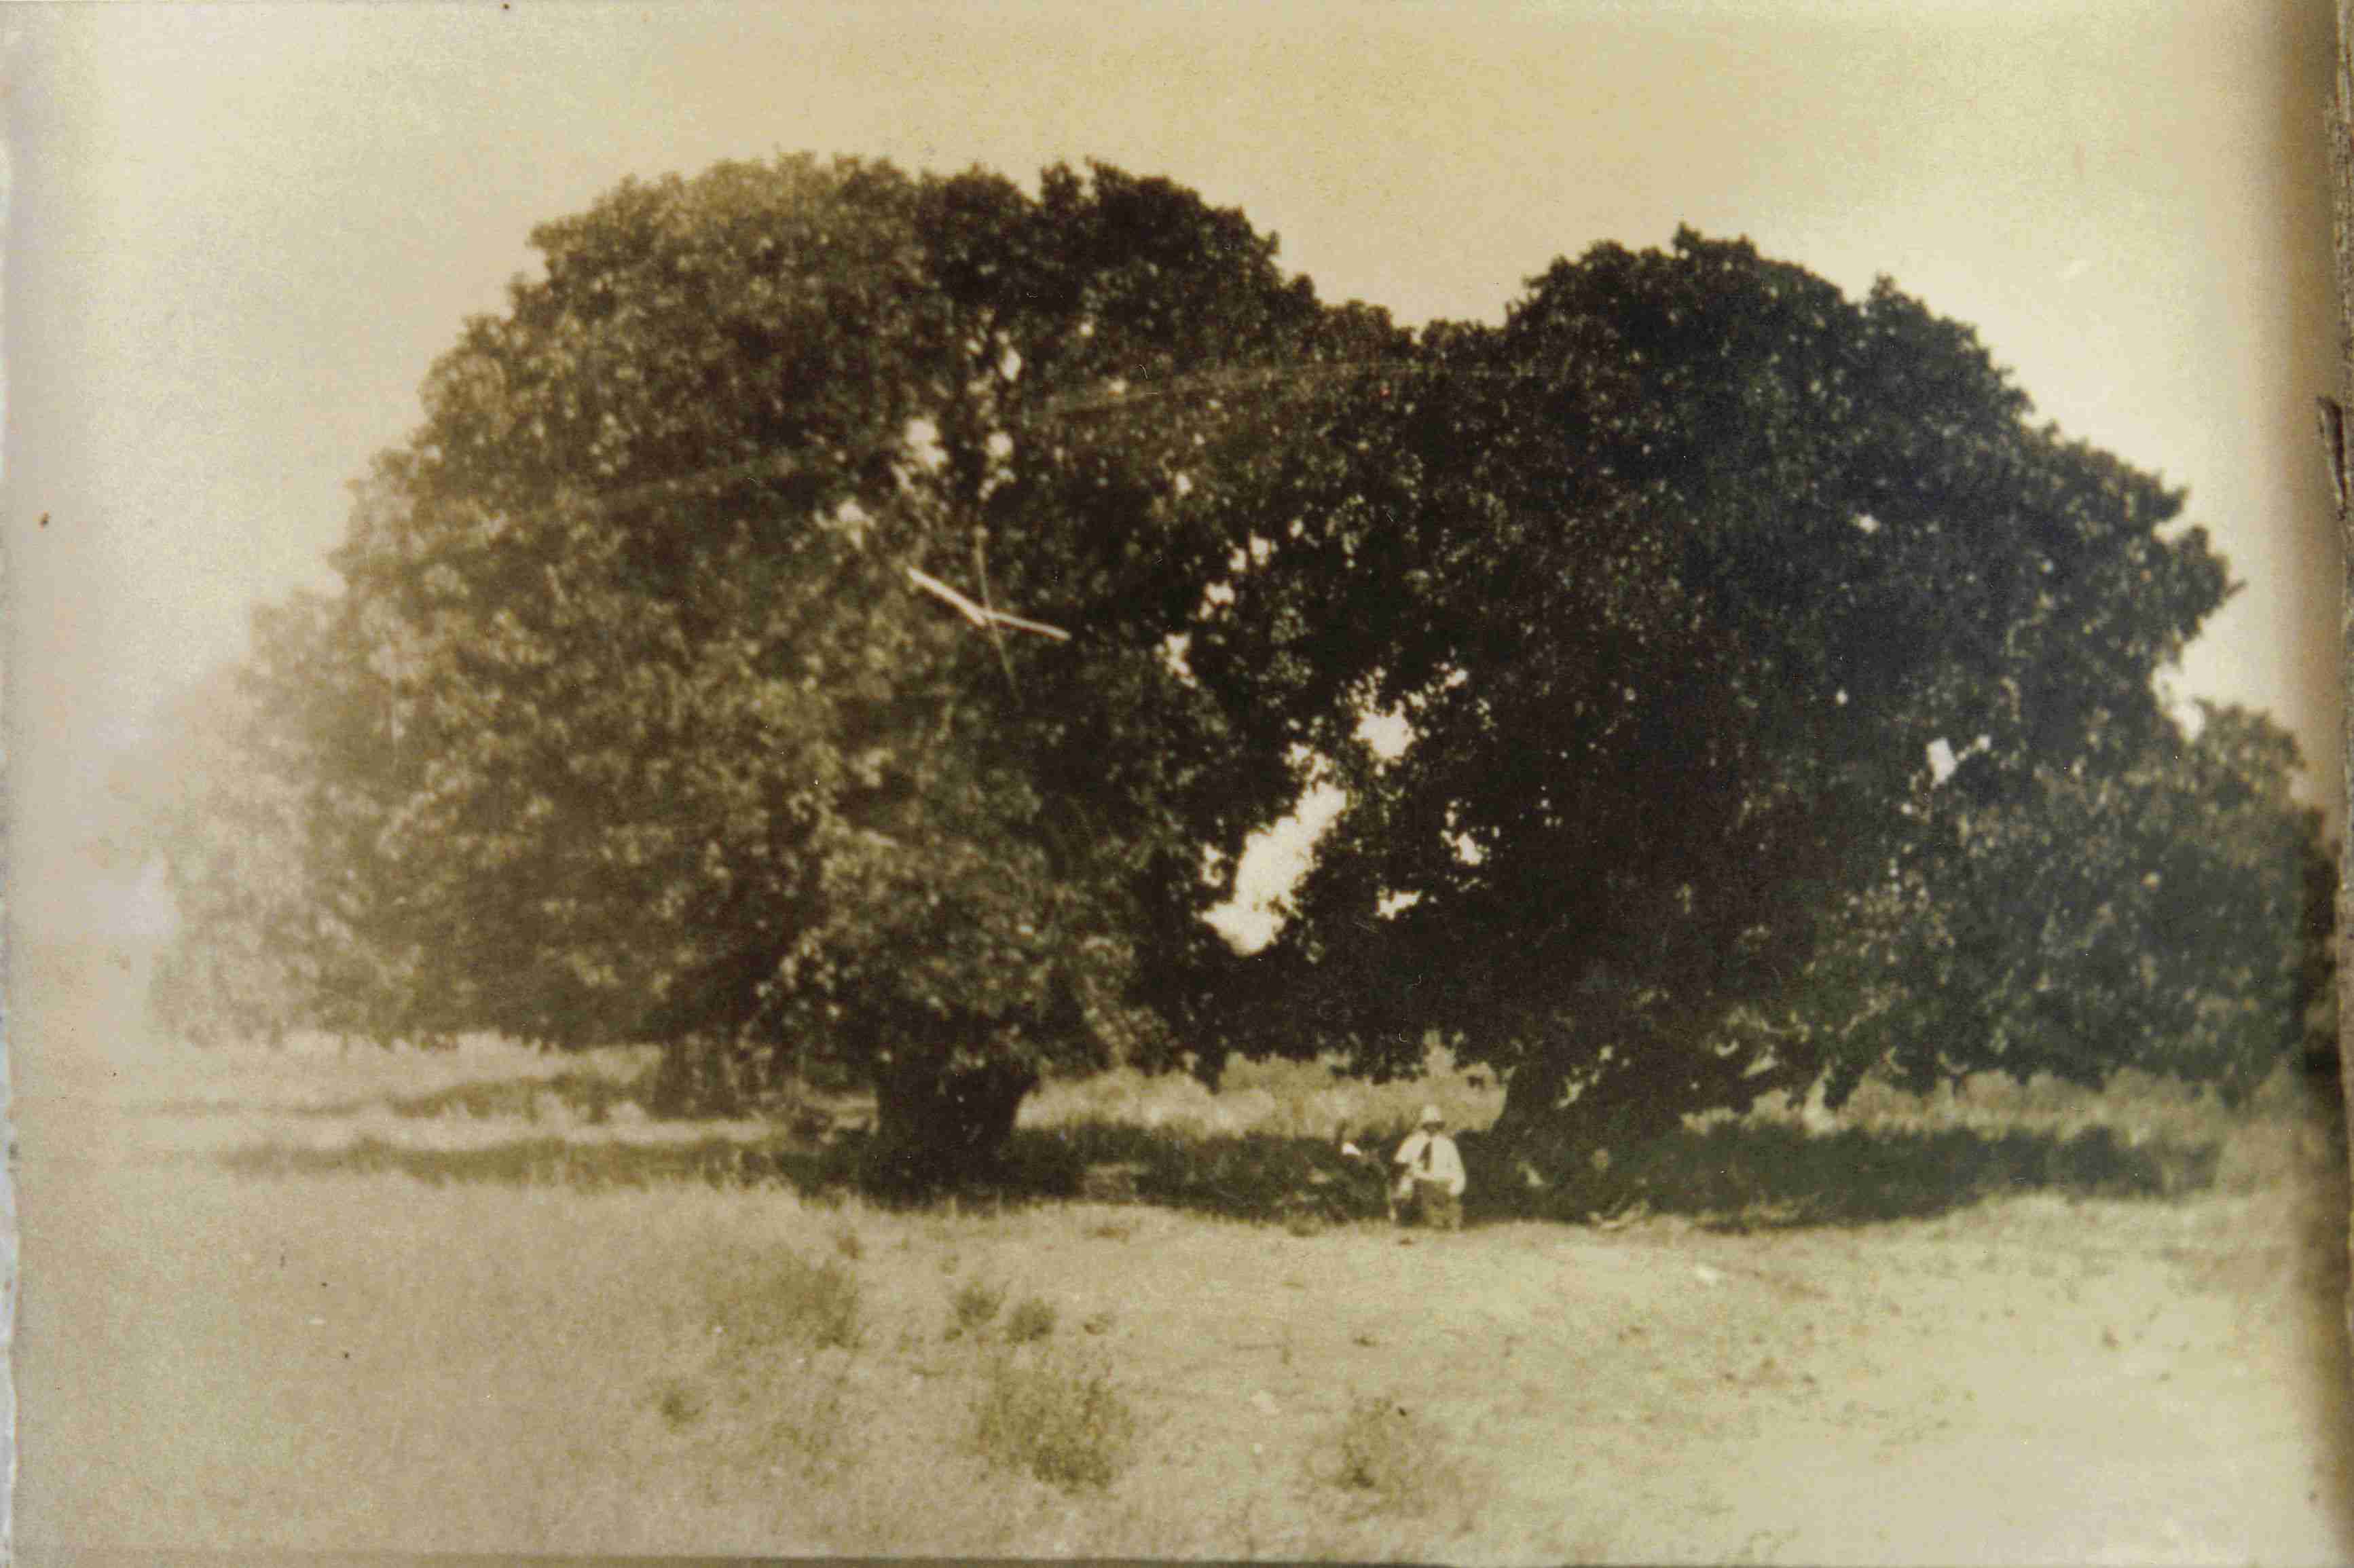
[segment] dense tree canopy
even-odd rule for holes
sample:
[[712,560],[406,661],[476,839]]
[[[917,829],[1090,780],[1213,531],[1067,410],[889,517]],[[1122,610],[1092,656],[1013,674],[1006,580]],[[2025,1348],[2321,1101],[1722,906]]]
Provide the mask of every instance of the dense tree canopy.
[[[1396,330],[1377,311],[1323,305],[1241,216],[1117,169],[1048,170],[1034,196],[991,175],[910,177],[883,164],[789,160],[628,185],[534,237],[545,264],[433,368],[421,427],[359,485],[335,597],[269,618],[234,712],[251,786],[220,789],[284,863],[242,889],[224,842],[175,818],[186,954],[246,954],[205,973],[328,1028],[413,1039],[484,1027],[553,1044],[665,1041],[676,1102],[720,1104],[825,1067],[873,1082],[892,1139],[945,1168],[993,1145],[1042,1072],[1340,1049],[1373,1075],[1410,1070],[1432,1030],[1511,1075],[1508,1126],[1653,1131],[1687,1113],[1882,1069],[1915,1079],[2026,1063],[2093,1078],[2131,1060],[2230,1077],[2310,987],[2292,933],[2327,860],[2284,791],[2290,758],[2261,722],[2222,713],[2187,747],[2152,682],[2227,592],[2224,567],[2158,481],[2044,428],[1970,334],[1883,284],[1861,302],[1749,248],[1682,234],[1667,252],[1601,247],[1538,278],[1500,325]],[[1276,943],[1242,959],[1208,927],[1246,842],[1319,778],[1348,792]],[[2243,916],[2244,946],[2200,948],[2171,887]],[[1376,744],[1370,712],[1404,720],[1404,750]]]
[[2330,1051],[2331,924],[2338,871],[2323,840],[2321,815],[2289,794],[2299,762],[2293,740],[2270,721],[2241,709],[2203,705],[2195,737],[2169,720],[2138,750],[2094,763],[2005,765],[1983,750],[1957,759],[1950,776],[1915,797],[1922,834],[1849,900],[1835,938],[1824,943],[1784,1022],[1788,1029],[1822,1031],[1834,1104],[1870,1070],[1919,1089],[1986,1067],[2096,1086],[2124,1067],[2216,1086],[2235,1099],[2291,1053]]
[[1299,788],[1289,705],[1260,694],[1318,684],[1248,585],[1230,584],[1258,517],[1311,511],[1346,471],[1305,429],[1235,418],[1221,388],[1262,407],[1265,373],[1327,365],[1369,375],[1405,343],[1375,313],[1328,310],[1274,265],[1272,241],[1165,182],[1050,170],[1036,197],[991,175],[911,179],[884,166],[795,161],[623,187],[586,214],[537,231],[546,275],[516,284],[507,313],[472,322],[427,384],[425,425],[367,480],[337,564],[347,582],[322,671],[340,697],[318,752],[337,918],[391,969],[371,1001],[379,1033],[489,1027],[561,1044],[649,1036],[678,1043],[690,1078],[710,1067],[737,1089],[815,1058],[851,1062],[883,1089],[885,1119],[916,1140],[996,1136],[1039,1068],[1166,1053],[1200,967],[1224,952],[1199,917],[1224,892],[1204,860],[1279,814]]
[[1602,247],[1539,278],[1500,329],[1433,329],[1425,395],[1394,430],[1427,487],[1385,618],[1369,628],[1378,703],[1403,715],[1414,738],[1394,759],[1363,741],[1335,764],[1351,794],[1269,961],[1267,982],[1347,1036],[1361,1064],[1377,1072],[1411,1064],[1430,1030],[1513,1072],[1510,1120],[1563,1114],[1638,1135],[1682,1115],[1809,1084],[1825,1069],[1819,1044],[1734,1030],[1797,984],[1845,899],[1925,829],[1912,804],[1936,741],[2056,769],[2134,754],[2165,724],[2151,681],[2225,594],[2225,570],[2199,530],[2163,534],[2180,501],[2154,480],[2029,421],[2029,406],[1969,334],[1883,284],[1859,303],[1800,270],[1686,233],[1665,253]]

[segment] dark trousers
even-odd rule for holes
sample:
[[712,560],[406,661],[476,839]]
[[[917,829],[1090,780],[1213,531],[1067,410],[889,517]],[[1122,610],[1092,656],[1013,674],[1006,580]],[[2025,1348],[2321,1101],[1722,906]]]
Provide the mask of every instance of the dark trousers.
[[1448,1230],[1460,1229],[1462,1217],[1460,1199],[1448,1192],[1445,1184],[1438,1181],[1416,1178],[1410,1192],[1393,1204],[1393,1215],[1398,1224]]

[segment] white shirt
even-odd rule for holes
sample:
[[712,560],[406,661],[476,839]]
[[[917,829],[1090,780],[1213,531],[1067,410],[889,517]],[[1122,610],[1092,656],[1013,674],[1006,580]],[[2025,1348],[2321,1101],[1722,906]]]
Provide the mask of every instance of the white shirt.
[[1455,1141],[1443,1132],[1427,1132],[1417,1129],[1400,1145],[1393,1162],[1415,1179],[1443,1181],[1450,1196],[1461,1197],[1469,1181]]

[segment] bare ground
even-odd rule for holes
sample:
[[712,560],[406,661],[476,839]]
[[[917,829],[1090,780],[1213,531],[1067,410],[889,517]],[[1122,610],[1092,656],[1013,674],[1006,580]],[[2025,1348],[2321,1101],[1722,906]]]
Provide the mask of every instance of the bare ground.
[[[2315,1563],[2354,1562],[2354,1447],[2342,1339],[2344,1189],[2312,1158],[2283,1166],[2305,1174],[2171,1202],[2083,1202],[2020,1195],[1921,1222],[1723,1234],[1658,1219],[1617,1231],[1524,1223],[1408,1237],[1366,1224],[1304,1235],[1148,1208],[1050,1204],[991,1214],[822,1209],[782,1191],[684,1184],[615,1192],[348,1173],[239,1178],[211,1158],[281,1125],[157,1096],[120,1069],[21,1082],[20,1542],[327,1549],[1002,1552],[1527,1561]],[[979,1361],[941,1332],[952,1288],[979,1278],[1055,1307],[1054,1352],[1108,1369],[1143,1423],[1136,1463],[1108,1489],[1070,1494],[985,1470],[960,1437]],[[866,1333],[858,1351],[714,1359],[708,1260],[782,1251],[842,1260],[861,1286]],[[1390,1399],[1438,1436],[1448,1486],[1429,1508],[1402,1514],[1332,1486],[1325,1451],[1354,1400]],[[820,1408],[814,1439],[839,1465],[795,1467],[779,1457],[769,1405],[803,1398],[822,1365],[840,1403]]]

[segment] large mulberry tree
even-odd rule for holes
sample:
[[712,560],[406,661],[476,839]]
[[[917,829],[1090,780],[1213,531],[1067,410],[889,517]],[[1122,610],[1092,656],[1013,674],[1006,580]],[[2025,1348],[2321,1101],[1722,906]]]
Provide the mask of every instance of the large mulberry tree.
[[[1659,252],[1602,246],[1537,278],[1500,327],[1435,327],[1422,337],[1419,393],[1385,428],[1421,487],[1366,636],[1367,701],[1405,721],[1402,755],[1361,738],[1329,759],[1349,796],[1263,965],[1267,995],[1290,999],[1372,1072],[1409,1069],[1433,1031],[1511,1074],[1505,1131],[1549,1126],[1603,1142],[1670,1128],[1681,1116],[1805,1086],[1879,1036],[1785,1027],[1790,1000],[1863,889],[1930,829],[1916,799],[1931,781],[1933,746],[1987,758],[1986,787],[2017,794],[2032,776],[2143,754],[2166,726],[2152,682],[2226,594],[2226,571],[2198,529],[2172,529],[2182,498],[2151,477],[2045,428],[1970,333],[1883,283],[1860,301],[1798,268],[1686,232]],[[1961,1068],[1988,1063],[1983,1044],[1956,1048]]]
[[1378,313],[1329,309],[1276,265],[1274,241],[1177,186],[1107,169],[1047,171],[1035,196],[991,175],[912,178],[884,165],[793,160],[623,186],[583,214],[536,231],[543,275],[515,283],[505,313],[472,322],[429,378],[423,426],[369,476],[336,563],[345,580],[322,678],[346,697],[315,725],[317,886],[374,968],[369,1022],[386,1034],[487,1027],[563,1046],[630,1038],[668,1043],[675,1097],[716,1102],[828,1065],[875,1084],[885,1139],[944,1171],[991,1148],[1043,1069],[1166,1058],[1225,950],[1199,916],[1224,896],[1235,851],[1298,792],[1303,715],[1330,710],[1281,602],[1246,571],[1270,519],[1343,517],[1363,504],[1354,449],[1324,429],[1405,346]]

